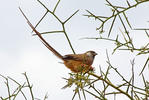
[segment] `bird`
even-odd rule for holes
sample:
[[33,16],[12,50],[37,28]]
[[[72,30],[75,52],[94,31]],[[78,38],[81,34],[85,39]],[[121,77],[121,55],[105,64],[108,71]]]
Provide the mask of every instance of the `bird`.
[[87,72],[92,71],[95,69],[92,66],[94,59],[97,54],[96,52],[91,50],[81,54],[68,54],[63,56],[52,47],[42,36],[35,28],[30,22],[21,9],[20,9],[23,15],[27,21],[28,24],[40,39],[43,44],[52,52],[53,52],[53,54],[63,61],[63,64],[69,69],[73,72],[76,73],[83,72]]

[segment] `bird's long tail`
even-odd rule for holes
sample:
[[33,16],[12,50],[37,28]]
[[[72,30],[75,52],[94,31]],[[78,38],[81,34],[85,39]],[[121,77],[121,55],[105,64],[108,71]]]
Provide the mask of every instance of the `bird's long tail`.
[[63,56],[57,52],[54,48],[49,45],[48,43],[41,35],[30,22],[27,17],[26,17],[24,13],[21,9],[22,8],[19,8],[21,12],[27,21],[27,22],[32,29],[40,39],[45,46],[51,51],[59,58],[62,60],[63,60]]

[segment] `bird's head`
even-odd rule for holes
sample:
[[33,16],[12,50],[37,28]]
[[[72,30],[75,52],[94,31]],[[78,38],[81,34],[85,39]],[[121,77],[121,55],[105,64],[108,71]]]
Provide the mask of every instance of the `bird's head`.
[[95,51],[88,51],[86,52],[87,56],[94,58],[97,54]]

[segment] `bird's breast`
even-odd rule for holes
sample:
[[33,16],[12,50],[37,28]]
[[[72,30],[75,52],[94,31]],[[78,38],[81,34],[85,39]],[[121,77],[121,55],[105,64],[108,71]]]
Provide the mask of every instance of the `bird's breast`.
[[64,61],[65,66],[71,70],[71,71],[76,72],[84,72],[85,70],[85,72],[90,70],[91,68],[91,66],[82,62],[78,61],[70,60],[66,60],[68,61]]

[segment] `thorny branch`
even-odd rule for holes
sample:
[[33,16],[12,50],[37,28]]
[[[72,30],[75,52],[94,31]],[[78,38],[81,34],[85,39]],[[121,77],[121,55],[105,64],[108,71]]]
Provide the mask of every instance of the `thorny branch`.
[[[142,80],[144,84],[144,88],[139,87],[135,86],[135,69],[134,71],[135,63],[132,59],[131,63],[132,68],[130,78],[128,81],[111,63],[110,58],[107,53],[106,51],[108,61],[107,62],[108,66],[105,72],[100,68],[100,76],[98,72],[97,74],[91,72],[85,73],[81,73],[73,74],[75,73],[70,73],[70,78],[64,78],[67,82],[67,84],[62,89],[67,88],[73,86],[71,85],[75,85],[74,93],[72,97],[72,100],[78,95],[79,99],[81,100],[83,94],[83,96],[84,100],[87,100],[86,94],[89,94],[94,97],[100,100],[107,100],[107,96],[110,95],[114,95],[114,100],[116,100],[116,98],[115,98],[117,94],[122,94],[129,98],[131,100],[148,100],[149,98],[149,81],[144,77],[143,72],[147,65],[148,67],[149,65],[149,56],[147,59],[140,74],[142,78]],[[112,10],[111,16],[98,16],[94,14],[90,11],[86,10],[89,14],[84,16],[91,17],[92,17],[100,21],[101,23],[97,29],[98,30],[102,33],[103,33],[105,29],[106,23],[110,23],[108,22],[111,21],[111,24],[108,31],[108,37],[106,38],[101,35],[100,33],[100,37],[86,38],[85,39],[107,40],[115,43],[116,47],[113,49],[113,53],[118,50],[128,50],[132,52],[136,51],[139,53],[136,55],[145,55],[149,54],[149,43],[140,48],[134,46],[133,42],[134,42],[131,37],[129,31],[129,29],[133,29],[133,27],[129,21],[127,15],[127,11],[141,4],[149,1],[149,0],[134,0],[134,5],[130,4],[128,0],[126,0],[127,4],[127,6],[126,7],[114,5],[109,1],[111,0],[106,0],[107,4],[107,6],[111,8]],[[3,100],[11,100],[11,99],[15,100],[15,98],[19,95],[17,94],[21,94],[25,100],[29,99],[28,98],[23,90],[24,88],[28,88],[32,100],[35,100],[34,94],[32,88],[33,87],[30,83],[30,82],[26,73],[24,73],[25,79],[27,81],[22,84],[15,80],[10,77],[6,77],[2,75],[0,75],[1,77],[5,79],[5,83],[7,88],[8,97],[0,97]],[[74,54],[75,52],[72,45],[68,35],[66,31],[66,29],[65,25],[79,10],[75,12],[63,22],[55,13],[59,4],[61,0],[58,0],[53,10],[54,11],[49,10],[41,1],[37,0],[39,3],[46,10],[42,17],[40,18],[35,27],[36,29],[48,13],[49,13],[55,17],[57,21],[61,24],[62,28],[62,30],[58,30],[46,32],[41,32],[41,34],[56,33],[63,33],[65,36]],[[124,40],[125,41],[121,41],[119,38],[120,35],[117,35],[116,38],[108,38],[111,36],[113,28],[117,19],[119,19],[121,23],[124,30],[124,33],[120,30]],[[116,84],[109,78],[111,70],[115,70],[114,71],[122,80],[120,84]],[[147,37],[149,37],[148,30],[148,28],[139,28],[135,29],[134,27],[134,30],[143,30],[145,33]],[[13,91],[11,88],[10,81],[12,81],[16,84],[19,86]],[[108,90],[111,86],[114,90],[108,91]],[[47,99],[47,93],[44,98],[44,100]],[[102,85],[98,86],[101,81]],[[103,87],[103,89],[100,88]],[[122,19],[124,18],[125,20]]]
[[[90,14],[84,16],[95,18],[95,19],[100,21],[100,24],[98,28],[97,28],[101,33],[104,32],[104,26],[111,21],[111,23],[110,27],[108,31],[108,37],[102,36],[104,34],[100,34],[100,37],[88,37],[83,39],[90,39],[103,40],[107,40],[115,43],[116,47],[113,49],[113,53],[118,50],[125,50],[133,52],[136,51],[139,53],[136,55],[148,55],[149,53],[149,44],[148,42],[144,45],[142,47],[138,47],[134,46],[135,41],[133,39],[130,35],[129,29],[130,30],[136,30],[134,31],[140,30],[144,31],[147,37],[149,37],[148,31],[149,29],[147,28],[133,28],[129,20],[128,21],[129,17],[128,18],[127,13],[128,9],[129,11],[133,8],[134,8],[139,5],[143,3],[148,2],[149,0],[134,0],[134,4],[129,3],[129,2],[130,1],[126,0],[126,3],[124,2],[126,5],[125,7],[121,6],[117,6],[110,2],[110,0],[106,0],[107,6],[112,9],[111,12],[112,10],[111,16],[98,16],[94,14],[88,10],[85,10]],[[120,21],[124,30],[124,33],[121,29],[120,31],[114,39],[113,38],[109,38],[111,33],[112,33],[112,30],[115,25],[114,23],[119,20],[118,19],[118,17]],[[147,56],[147,59],[144,65],[140,74],[142,74],[145,68],[149,65],[148,61],[149,61]],[[120,37],[121,35],[123,38],[124,39],[119,39]],[[125,19],[122,19],[123,18]]]
[[[27,75],[26,72],[22,74],[25,76],[26,83],[25,81],[23,84],[20,82],[19,82],[12,78],[8,76],[9,77],[6,77],[0,74],[0,77],[4,78],[6,81],[5,83],[8,91],[8,97],[4,97],[0,96],[0,99],[3,100],[16,100],[17,97],[21,95],[20,94],[22,95],[22,99],[27,100],[32,100],[30,99],[35,100],[35,98],[33,94],[32,86],[31,86]],[[29,89],[29,92],[26,92],[23,90],[28,89]],[[31,98],[28,97],[28,94],[31,93]],[[45,100],[49,97],[47,97],[43,100]],[[17,87],[14,87],[15,86]]]

